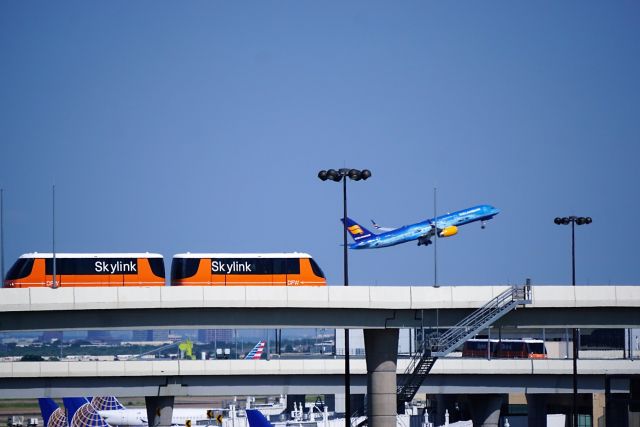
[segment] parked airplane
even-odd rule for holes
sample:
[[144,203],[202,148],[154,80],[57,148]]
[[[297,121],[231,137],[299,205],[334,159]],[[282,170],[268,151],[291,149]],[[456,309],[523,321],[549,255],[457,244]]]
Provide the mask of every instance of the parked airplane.
[[[113,396],[107,397],[95,397],[91,400],[91,404],[104,419],[109,424],[113,426],[148,426],[148,419],[146,407],[138,408],[126,408]],[[225,409],[221,408],[177,408],[173,407],[171,425],[178,426],[195,425],[204,422],[210,421],[214,418],[216,413],[220,413]]]
[[435,234],[437,228],[437,237],[449,237],[457,234],[459,226],[473,222],[481,221],[481,227],[485,228],[485,223],[499,213],[499,209],[489,205],[479,205],[473,207],[422,221],[417,223],[396,228],[387,228],[381,227],[372,221],[374,227],[383,233],[377,234],[370,231],[350,218],[346,218],[348,231],[355,242],[348,245],[350,249],[364,249],[388,247],[411,241],[417,240],[419,245],[428,245],[432,243],[431,239]]
[[[60,408],[53,399],[47,398],[38,399],[45,427],[106,427],[115,426],[148,427],[148,422],[146,408],[135,408],[127,409],[114,397],[95,397],[91,399],[80,397],[62,399],[66,409]],[[194,425],[204,421],[208,424],[215,416],[216,412],[222,412],[224,408],[173,408],[171,424],[176,426]]]
[[262,340],[261,340],[254,346],[252,350],[248,352],[244,359],[249,360],[257,360],[261,359],[262,354],[263,354],[266,343],[266,341]]
[[68,427],[67,423],[67,419],[65,411],[56,404],[54,400],[50,398],[39,398],[38,401],[40,407],[41,413],[43,420],[43,427]]
[[257,410],[253,409],[246,410],[246,414],[249,426],[250,427],[274,427],[261,412]]
[[80,397],[73,397],[71,398],[63,398],[63,402],[66,410],[68,425],[70,427],[110,427],[109,425],[91,404],[88,398]]

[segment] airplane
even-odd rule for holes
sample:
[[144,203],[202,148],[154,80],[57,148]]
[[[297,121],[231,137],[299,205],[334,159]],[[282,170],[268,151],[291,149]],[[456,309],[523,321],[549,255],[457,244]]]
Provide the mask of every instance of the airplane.
[[250,350],[244,358],[246,360],[257,360],[261,359],[266,343],[266,341],[262,340],[261,340]]
[[[95,397],[91,399],[91,404],[108,424],[120,426],[137,426],[139,427],[148,426],[148,417],[146,407],[138,408],[126,408],[120,403],[116,397],[110,396],[108,397]],[[224,408],[177,408],[173,407],[171,423],[174,426],[184,426],[201,422],[210,422],[215,416],[216,411],[219,413],[225,410]]]
[[[146,407],[126,409],[114,396],[89,398],[81,397],[63,398],[66,411],[58,406],[53,399],[47,398],[38,399],[45,427],[84,427],[88,426],[95,427],[126,426],[148,427]],[[222,412],[224,408],[174,408],[171,422],[172,426],[183,426],[204,421],[208,424],[215,416],[215,411]],[[67,412],[70,421],[67,423]]]
[[85,427],[89,426],[94,427],[110,427],[110,426],[92,405],[88,399],[84,397],[73,397],[69,398],[63,398],[63,402],[66,410],[68,425],[70,427]]
[[246,414],[249,427],[274,427],[261,412],[255,409],[247,409]]
[[43,420],[43,427],[67,427],[67,419],[65,411],[57,405],[53,399],[49,398],[39,398],[38,401],[40,407],[41,413]]
[[372,219],[373,227],[383,232],[377,235],[347,216],[346,221],[347,229],[355,242],[348,245],[349,249],[372,249],[392,246],[411,241],[418,240],[418,246],[432,244],[431,238],[436,234],[435,229],[437,229],[437,237],[449,237],[457,234],[459,226],[474,222],[481,221],[481,228],[485,228],[486,221],[491,219],[501,211],[490,205],[478,205],[469,208],[397,228],[385,228],[378,225]]

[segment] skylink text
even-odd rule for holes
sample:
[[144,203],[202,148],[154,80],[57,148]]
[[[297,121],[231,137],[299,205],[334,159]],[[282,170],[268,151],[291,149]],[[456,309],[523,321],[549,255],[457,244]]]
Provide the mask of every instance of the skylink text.
[[243,273],[252,273],[251,265],[248,261],[242,262],[234,261],[230,263],[225,263],[221,261],[214,260],[211,264],[211,269],[212,273],[226,274]]
[[109,274],[124,273],[137,273],[137,266],[134,261],[124,262],[120,261],[112,262],[100,261],[96,261],[94,265],[96,273],[105,273]]

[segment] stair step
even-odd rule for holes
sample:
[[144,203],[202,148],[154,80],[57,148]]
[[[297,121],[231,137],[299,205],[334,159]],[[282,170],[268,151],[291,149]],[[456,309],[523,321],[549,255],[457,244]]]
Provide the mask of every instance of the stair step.
[[519,305],[531,303],[531,292],[530,285],[528,284],[523,287],[513,287],[505,291],[465,318],[438,338],[436,344],[429,349],[416,353],[405,372],[409,377],[405,383],[397,388],[399,411],[405,402],[411,401],[438,358],[445,356],[458,347],[469,338],[499,319]]

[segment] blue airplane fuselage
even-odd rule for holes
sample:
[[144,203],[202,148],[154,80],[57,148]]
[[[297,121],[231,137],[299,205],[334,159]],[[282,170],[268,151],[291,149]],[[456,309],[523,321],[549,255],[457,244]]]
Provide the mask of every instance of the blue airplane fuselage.
[[[350,249],[369,249],[387,247],[423,238],[428,238],[429,234],[433,235],[434,231],[433,226],[435,222],[439,234],[449,229],[473,222],[490,220],[501,211],[490,205],[477,205],[477,206],[447,214],[413,224],[400,227],[391,231],[384,232],[377,235],[367,230],[363,227],[357,226],[362,236],[350,232],[356,242],[349,245]],[[454,235],[458,230],[453,231]]]

